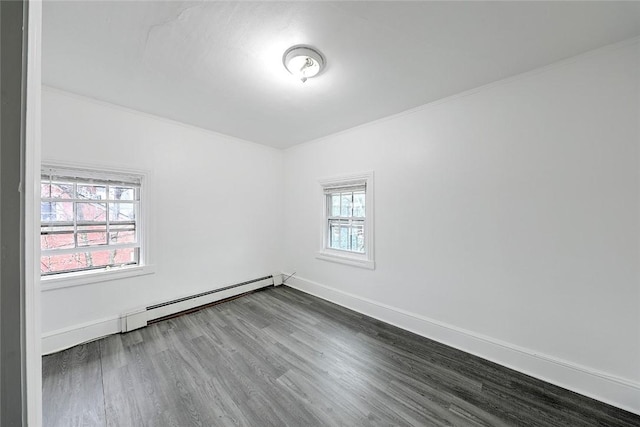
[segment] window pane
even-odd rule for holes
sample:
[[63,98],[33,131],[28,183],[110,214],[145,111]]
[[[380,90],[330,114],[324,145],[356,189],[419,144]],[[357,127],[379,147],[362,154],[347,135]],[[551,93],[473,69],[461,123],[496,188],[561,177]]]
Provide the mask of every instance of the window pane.
[[127,243],[136,243],[136,235],[135,231],[110,231],[110,244]]
[[41,274],[67,271],[74,271],[80,269],[84,264],[78,254],[64,254],[60,255],[41,256]]
[[365,217],[365,193],[363,192],[356,192],[355,194],[354,192],[353,207],[353,216],[356,217]]
[[330,223],[329,230],[329,242],[328,246],[331,248],[336,248],[336,243],[334,243],[338,240],[339,234],[338,227]]
[[52,221],[53,219],[53,213],[54,209],[51,203],[47,202],[41,202],[41,221],[44,222]]
[[43,181],[41,184],[41,198],[49,198],[51,193],[51,188],[49,182],[44,183]]
[[132,203],[110,203],[109,206],[110,211],[109,212],[110,221],[131,221],[135,220],[135,205]]
[[110,256],[113,260],[113,265],[134,264],[138,264],[139,250],[138,248],[122,248],[120,249],[116,249],[109,252]]
[[82,202],[77,202],[77,221],[92,222],[97,221],[102,222],[106,222],[106,203]]
[[73,202],[41,202],[41,221],[46,223],[47,222],[73,222]]
[[331,216],[340,216],[340,193],[334,193],[329,196],[330,198],[331,212]]
[[78,184],[77,189],[77,195],[78,199],[102,200],[106,199],[106,186],[102,186]]
[[350,227],[346,226],[341,226],[340,229],[339,244],[339,248],[344,250],[348,250],[349,248],[349,233]]
[[351,238],[350,242],[351,246],[350,248],[352,251],[364,253],[364,225],[358,225],[358,222],[354,222],[354,224],[351,229]]
[[329,220],[329,233],[330,231],[329,240],[329,247],[336,249],[343,249],[340,238],[341,234],[341,229],[343,224],[346,224],[346,221],[334,220]]
[[48,249],[63,249],[76,247],[72,230],[70,233],[58,234],[47,234],[41,235],[41,249],[45,250]]
[[109,200],[134,200],[135,189],[130,187],[126,187],[110,186],[109,189]]
[[[51,187],[46,191],[49,197],[58,199],[69,199],[73,198],[73,184],[69,183],[52,182],[51,184],[47,183],[43,184]],[[44,195],[41,197],[45,197]]]
[[41,274],[47,274],[62,272],[74,271],[111,266],[118,266],[130,264],[138,264],[138,248],[123,248],[121,249],[115,249],[100,251],[58,255],[46,256],[41,256]]
[[354,193],[351,192],[347,193],[341,193],[341,209],[340,216],[346,217],[350,217],[352,214],[352,202],[353,194]]
[[107,243],[106,239],[106,235],[107,235],[105,226],[78,226],[77,239],[78,247],[89,246],[104,245]]
[[89,246],[106,245],[106,232],[78,232],[78,247]]

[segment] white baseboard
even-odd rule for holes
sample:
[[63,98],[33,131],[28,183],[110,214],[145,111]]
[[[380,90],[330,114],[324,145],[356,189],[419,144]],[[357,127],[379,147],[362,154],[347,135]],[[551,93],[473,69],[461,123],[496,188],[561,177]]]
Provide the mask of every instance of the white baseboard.
[[82,343],[98,339],[102,337],[120,332],[120,316],[112,316],[114,317],[105,318],[45,333],[42,336],[42,354],[45,355],[54,353],[74,346]]
[[296,276],[292,276],[286,281],[286,285],[417,334],[553,384],[636,414],[640,415],[640,383],[632,381],[557,358],[490,337],[479,334],[432,319],[349,293]]

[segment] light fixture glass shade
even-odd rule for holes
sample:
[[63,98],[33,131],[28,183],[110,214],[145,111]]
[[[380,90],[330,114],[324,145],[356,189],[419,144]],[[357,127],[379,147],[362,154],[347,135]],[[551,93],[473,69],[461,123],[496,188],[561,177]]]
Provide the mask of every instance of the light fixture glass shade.
[[318,51],[310,46],[302,45],[297,45],[288,49],[283,56],[283,63],[286,69],[293,75],[304,83],[307,79],[318,75],[323,69],[325,65],[325,60],[323,55]]

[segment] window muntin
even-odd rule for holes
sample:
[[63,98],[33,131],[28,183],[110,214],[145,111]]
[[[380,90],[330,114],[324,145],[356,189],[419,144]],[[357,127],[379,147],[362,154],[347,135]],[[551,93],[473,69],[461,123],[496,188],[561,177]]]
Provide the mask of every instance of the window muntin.
[[325,193],[327,198],[328,213],[327,218],[328,224],[327,247],[333,249],[358,253],[365,253],[365,211],[366,197],[365,188],[358,188],[335,190],[327,189]]
[[41,186],[41,275],[46,276],[65,273],[140,264],[140,195],[141,177],[137,176],[81,170],[43,168]]

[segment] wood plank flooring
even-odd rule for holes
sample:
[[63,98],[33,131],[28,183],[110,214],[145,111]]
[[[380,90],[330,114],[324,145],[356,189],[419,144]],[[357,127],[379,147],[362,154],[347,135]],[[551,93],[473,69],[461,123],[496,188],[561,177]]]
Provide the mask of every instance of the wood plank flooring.
[[554,386],[351,311],[284,286],[280,286],[125,334],[115,335],[43,358],[43,414],[45,426],[154,426],[378,426],[640,426],[640,417]]

